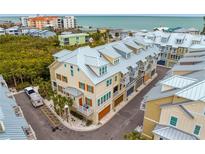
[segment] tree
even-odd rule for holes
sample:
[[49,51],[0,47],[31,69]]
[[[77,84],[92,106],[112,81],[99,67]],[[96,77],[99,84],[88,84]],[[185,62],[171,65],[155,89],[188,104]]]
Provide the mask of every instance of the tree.
[[68,107],[69,118],[70,116],[70,108],[72,107],[73,103],[73,99],[69,98],[71,97],[66,97],[55,93],[52,98],[52,99],[54,103],[54,108],[57,114],[58,114],[62,117],[64,113],[65,109],[66,104],[69,108]]

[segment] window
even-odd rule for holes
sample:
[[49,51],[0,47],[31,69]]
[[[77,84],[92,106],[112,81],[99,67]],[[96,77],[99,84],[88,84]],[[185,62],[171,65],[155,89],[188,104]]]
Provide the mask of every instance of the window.
[[73,67],[74,66],[70,65],[70,69],[73,69]]
[[175,118],[177,117],[171,116],[170,123],[170,125],[175,126],[177,125],[177,120],[179,119]]
[[90,106],[92,106],[92,100],[86,97],[85,100],[86,104]]
[[117,76],[115,76],[115,81],[117,81]]
[[94,90],[93,86],[87,85],[87,91],[88,91],[92,93],[94,92]]
[[75,71],[71,70],[71,76],[74,76],[74,72]]
[[79,88],[83,89],[84,91],[85,89],[85,84],[80,82],[79,83]]
[[197,135],[201,134],[200,133],[200,129],[202,128],[198,125],[196,125],[194,130],[194,134]]
[[65,63],[64,65],[65,69],[67,66]]
[[79,67],[78,70],[77,68],[78,72],[80,71]]
[[59,85],[58,86],[58,91],[59,91],[63,93],[63,87]]
[[98,106],[102,105],[102,104],[111,98],[111,92],[109,92],[107,93],[97,100],[97,102]]
[[117,60],[114,60],[114,64],[118,64],[119,63],[119,59],[115,59]]
[[102,66],[104,67],[100,67],[99,70],[100,75],[102,75],[106,73],[107,73],[107,66]]
[[98,102],[98,106],[100,106],[100,102],[101,102],[99,98],[97,101]]
[[67,82],[67,77],[63,76],[62,77],[62,81],[66,82],[67,84],[68,80]]
[[56,78],[59,80],[61,80],[61,75],[60,74],[56,74]]
[[110,79],[106,81],[106,86],[108,86],[112,84],[112,79]]

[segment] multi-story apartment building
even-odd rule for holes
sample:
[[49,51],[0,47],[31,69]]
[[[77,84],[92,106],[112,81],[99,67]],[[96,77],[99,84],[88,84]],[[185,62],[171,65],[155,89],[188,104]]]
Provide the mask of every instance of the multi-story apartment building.
[[49,27],[53,27],[55,29],[61,28],[62,26],[62,19],[61,17],[53,16],[36,16],[38,17],[34,17],[28,18],[28,27],[33,28],[41,29]]
[[76,45],[88,43],[89,39],[89,34],[85,33],[79,33],[75,34],[71,34],[59,35],[58,38],[59,41],[61,46],[72,45]]
[[33,130],[29,124],[27,122],[24,117],[20,107],[17,105],[15,99],[13,95],[11,95],[6,83],[2,76],[0,74],[0,140],[17,140],[32,139],[36,139],[35,134]]
[[205,44],[205,36],[203,35],[196,35],[188,33],[171,33],[160,31],[155,31],[153,32],[149,32],[145,33],[139,32],[141,33],[136,33],[136,35],[141,35],[148,39],[153,43],[159,47],[161,51],[161,55],[158,63],[162,65],[164,65],[168,67],[171,67],[178,62],[178,61],[184,54],[188,52],[190,47],[195,44]]
[[28,27],[28,21],[29,17],[22,17],[20,18],[21,20],[21,25],[24,27]]
[[73,98],[74,102],[72,109],[82,115],[86,118],[91,120],[96,124],[105,118],[110,112],[115,113],[123,103],[128,103],[127,99],[149,81],[156,75],[156,66],[159,50],[157,47],[149,45],[142,38],[136,37],[138,38],[131,38],[121,41],[115,42],[94,48],[84,47],[79,48],[74,51],[63,50],[53,55],[55,60],[49,67],[50,71],[51,79],[53,90],[57,90],[60,94],[71,97]]
[[145,112],[143,126],[143,135],[149,139],[155,139],[182,140],[186,140],[205,139],[205,78],[205,46],[198,45],[194,45],[189,49],[189,53],[186,53],[172,69],[165,78],[155,85],[156,86],[147,93],[143,101],[146,102],[145,108]]
[[63,25],[64,29],[76,28],[77,27],[76,18],[73,16],[65,16],[63,19]]

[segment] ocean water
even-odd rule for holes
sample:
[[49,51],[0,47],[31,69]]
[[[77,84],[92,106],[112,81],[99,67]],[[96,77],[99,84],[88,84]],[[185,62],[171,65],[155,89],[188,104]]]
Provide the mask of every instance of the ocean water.
[[[185,28],[194,27],[200,30],[202,30],[204,25],[203,17],[194,17],[182,16],[184,17],[176,16],[76,16],[78,25],[85,26],[99,27],[118,28],[133,30],[137,30],[142,29],[152,30],[153,28],[161,26],[172,27],[183,27]],[[20,21],[18,17],[1,17],[0,15],[0,20],[11,20],[16,22]]]

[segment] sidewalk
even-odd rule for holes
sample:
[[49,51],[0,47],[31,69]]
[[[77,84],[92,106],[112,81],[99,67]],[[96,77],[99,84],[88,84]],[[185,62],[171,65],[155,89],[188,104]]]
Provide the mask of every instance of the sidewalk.
[[44,102],[51,111],[59,120],[64,126],[72,130],[77,131],[91,131],[95,130],[99,128],[105,124],[114,117],[115,114],[117,113],[126,105],[137,95],[151,82],[159,75],[156,74],[144,84],[139,87],[137,91],[133,92],[130,96],[129,95],[126,101],[124,101],[118,105],[115,109],[116,110],[111,110],[110,113],[109,113],[102,119],[98,125],[95,125],[93,124],[89,126],[86,126],[84,121],[80,120],[75,117],[71,115],[71,118],[69,119],[73,119],[69,122],[68,122],[64,119],[58,115],[56,113],[53,108],[52,101],[44,100]]

